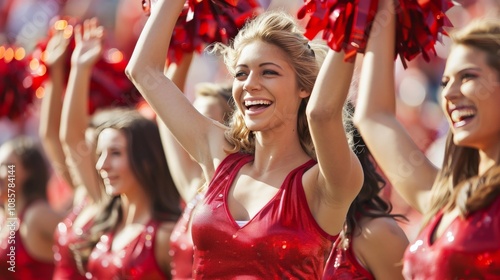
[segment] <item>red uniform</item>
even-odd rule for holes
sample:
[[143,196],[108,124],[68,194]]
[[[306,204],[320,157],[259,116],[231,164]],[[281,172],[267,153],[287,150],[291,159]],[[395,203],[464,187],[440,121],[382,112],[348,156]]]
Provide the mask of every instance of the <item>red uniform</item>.
[[70,280],[87,279],[82,275],[81,275],[77,267],[74,256],[69,246],[72,244],[76,244],[82,240],[82,235],[90,226],[92,222],[88,222],[83,228],[74,228],[73,224],[76,218],[84,207],[85,203],[81,205],[73,208],[72,212],[61,222],[59,223],[54,235],[55,243],[53,247],[55,264],[54,276],[53,280]]
[[488,207],[472,213],[464,219],[459,216],[451,223],[443,234],[432,243],[430,240],[442,217],[442,213],[438,214],[422,231],[413,243],[405,251],[403,273],[406,279],[430,280],[467,279],[480,279],[487,280],[500,279],[500,196],[497,196],[496,200]]
[[151,220],[146,226],[143,232],[136,238],[119,252],[115,252],[111,251],[113,238],[113,234],[104,234],[93,250],[90,256],[87,267],[88,271],[86,275],[87,279],[106,280],[122,279],[133,280],[139,280],[146,279],[150,280],[165,279],[170,279],[162,271],[158,264],[154,253],[156,232],[160,223]]
[[[31,279],[48,280],[52,279],[54,268],[53,262],[45,262],[34,259],[27,251],[23,244],[22,239],[18,230],[18,226],[22,223],[23,216],[25,211],[23,210],[20,214],[20,219],[14,218],[8,218],[2,223],[2,227],[8,227],[8,235],[0,241],[0,280],[20,280]],[[29,207],[25,207],[26,210]]]
[[195,246],[194,275],[195,279],[234,279],[238,278],[253,279],[321,279],[325,262],[335,237],[329,235],[320,228],[311,213],[308,205],[302,183],[302,174],[317,163],[313,159],[309,161],[290,172],[275,196],[245,225],[240,227],[232,217],[229,211],[227,203],[228,193],[236,175],[243,165],[253,160],[253,155],[249,155],[236,153],[228,156],[221,163],[208,187],[205,200],[197,206],[193,219],[192,234]]
[[203,198],[203,194],[200,193],[191,201],[187,204],[182,215],[174,228],[170,237],[170,256],[172,257],[171,266],[172,279],[178,280],[185,279],[192,279],[194,250],[194,246],[190,228],[193,211],[196,206]]
[[348,240],[348,244],[347,248],[343,248],[339,246],[341,239],[337,239],[333,246],[333,249],[327,262],[323,279],[324,280],[375,280],[372,274],[362,265],[359,262],[355,256],[353,251],[352,240],[351,236]]

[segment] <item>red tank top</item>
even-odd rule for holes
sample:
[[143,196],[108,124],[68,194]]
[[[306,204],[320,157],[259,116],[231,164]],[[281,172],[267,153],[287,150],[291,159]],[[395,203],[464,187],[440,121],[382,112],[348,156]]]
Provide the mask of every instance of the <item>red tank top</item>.
[[351,236],[348,240],[348,245],[346,249],[340,246],[341,239],[339,237],[335,242],[332,251],[328,259],[326,266],[324,275],[322,280],[375,280],[372,274],[362,265],[358,261],[354,254],[352,246],[352,240]]
[[33,279],[48,280],[52,279],[54,268],[54,264],[51,262],[45,262],[34,259],[27,251],[23,244],[22,239],[18,230],[23,218],[25,211],[29,206],[28,206],[20,212],[20,219],[14,218],[8,218],[2,223],[2,227],[9,227],[9,233],[6,238],[0,239],[0,280],[18,280]]
[[496,200],[488,207],[472,213],[464,219],[458,217],[451,223],[443,234],[432,243],[430,242],[432,235],[444,214],[439,213],[422,231],[416,239],[407,249],[404,256],[404,266],[403,273],[406,279],[444,280],[451,279],[482,279],[487,280],[500,279],[500,196],[497,196]]
[[134,240],[119,252],[115,252],[111,251],[113,238],[113,234],[104,234],[93,250],[89,258],[87,267],[88,271],[86,275],[87,279],[104,280],[120,279],[135,280],[149,279],[151,280],[162,279],[160,280],[169,279],[162,271],[158,264],[154,253],[156,232],[160,223],[151,220],[146,226],[143,232]]
[[203,194],[199,193],[196,197],[187,204],[182,215],[173,230],[170,239],[170,251],[169,253],[172,258],[171,267],[172,279],[176,280],[187,279],[192,279],[194,247],[190,229],[193,211],[196,206],[203,198]]
[[78,215],[80,214],[86,203],[85,202],[80,205],[73,208],[72,212],[61,222],[59,223],[54,235],[55,242],[53,247],[55,264],[54,276],[53,280],[72,280],[87,279],[82,275],[81,275],[77,267],[74,256],[69,246],[72,244],[77,244],[82,239],[83,233],[91,226],[91,220],[81,228],[74,228],[73,224]]
[[311,213],[304,192],[302,182],[302,176],[305,171],[315,165],[315,161],[311,160],[290,172],[275,196],[245,225],[240,227],[232,217],[228,209],[227,200],[228,193],[236,175],[242,166],[253,160],[253,156],[236,153],[228,156],[222,161],[208,187],[205,200],[197,206],[193,219],[192,234],[195,246],[194,273],[195,279],[234,279],[240,277],[247,279],[321,279],[325,262],[335,237],[329,235],[320,228]]

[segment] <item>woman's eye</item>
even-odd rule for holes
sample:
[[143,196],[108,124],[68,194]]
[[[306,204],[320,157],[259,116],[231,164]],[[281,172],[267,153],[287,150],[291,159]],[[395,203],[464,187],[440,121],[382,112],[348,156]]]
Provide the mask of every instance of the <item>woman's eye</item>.
[[443,88],[447,86],[445,85],[447,85],[449,81],[447,80],[442,80],[441,83],[441,87],[443,87]]
[[237,71],[234,77],[238,79],[239,78],[246,76],[246,73],[241,71],[238,72]]
[[470,73],[464,73],[461,77],[461,81],[464,82],[468,81],[469,80],[473,79],[478,76],[475,75]]
[[276,71],[272,70],[264,70],[263,73],[265,75],[277,75],[278,73]]

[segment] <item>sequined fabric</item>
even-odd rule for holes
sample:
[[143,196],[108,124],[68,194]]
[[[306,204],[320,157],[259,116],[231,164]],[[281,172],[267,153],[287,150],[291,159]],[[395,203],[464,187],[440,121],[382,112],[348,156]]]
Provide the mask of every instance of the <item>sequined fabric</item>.
[[182,215],[174,228],[170,237],[170,251],[169,253],[172,258],[171,267],[172,279],[176,280],[187,279],[192,279],[194,248],[190,227],[193,211],[197,204],[203,199],[204,195],[200,193],[187,204]]
[[376,280],[373,276],[366,268],[361,265],[355,256],[353,251],[352,244],[352,239],[353,238],[349,237],[347,247],[340,246],[341,239],[339,237],[335,242],[332,251],[327,261],[323,278],[323,280]]
[[[31,279],[48,280],[52,279],[54,267],[53,262],[44,262],[34,259],[25,248],[19,231],[19,226],[22,222],[23,216],[25,211],[29,206],[24,208],[19,215],[20,219],[6,219],[1,225],[2,230],[7,226],[9,234],[0,240],[0,280],[22,280]],[[14,268],[15,272],[11,272],[12,267]],[[10,232],[14,235],[11,239]],[[12,259],[15,263],[9,263]]]
[[220,164],[208,188],[205,199],[196,209],[193,220],[192,230],[195,247],[194,272],[195,279],[321,279],[324,269],[324,265],[333,241],[335,237],[329,235],[320,228],[313,217],[308,206],[302,184],[302,174],[316,163],[312,159],[289,173],[275,196],[249,221],[241,228],[232,217],[228,209],[227,200],[229,190],[236,175],[243,165],[253,160],[253,156],[236,153],[228,156]]
[[416,239],[406,250],[404,260],[404,272],[405,279],[425,280],[470,279],[480,279],[489,280],[500,279],[500,196],[498,196],[491,206],[472,213],[465,219],[458,217],[451,223],[443,234],[431,244],[431,237],[442,217],[442,212],[438,215],[427,225]]
[[86,275],[87,279],[100,280],[123,279],[132,280],[149,279],[147,280],[166,279],[170,279],[163,274],[156,260],[154,252],[155,236],[159,223],[155,221],[151,221],[146,226],[143,232],[134,240],[120,251],[116,252],[111,251],[113,236],[112,234],[104,234],[92,252],[89,259],[88,266],[88,271]]
[[77,267],[74,256],[70,248],[70,244],[77,244],[82,239],[83,233],[91,224],[91,220],[82,228],[74,228],[73,224],[75,220],[85,206],[85,203],[82,204],[74,208],[70,214],[62,221],[58,225],[54,234],[55,242],[53,248],[55,265],[54,276],[53,280],[74,280],[85,279],[84,275],[81,275]]

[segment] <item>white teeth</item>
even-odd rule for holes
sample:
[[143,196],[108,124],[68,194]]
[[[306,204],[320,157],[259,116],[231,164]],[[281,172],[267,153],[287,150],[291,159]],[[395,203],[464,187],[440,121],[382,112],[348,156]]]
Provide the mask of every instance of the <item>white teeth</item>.
[[452,111],[451,116],[451,118],[453,122],[457,122],[461,121],[465,118],[467,117],[474,116],[475,115],[475,111],[471,109],[458,109],[460,110],[456,110]]
[[255,100],[253,101],[246,101],[244,102],[245,106],[260,105],[270,105],[271,103],[270,101],[262,100]]

